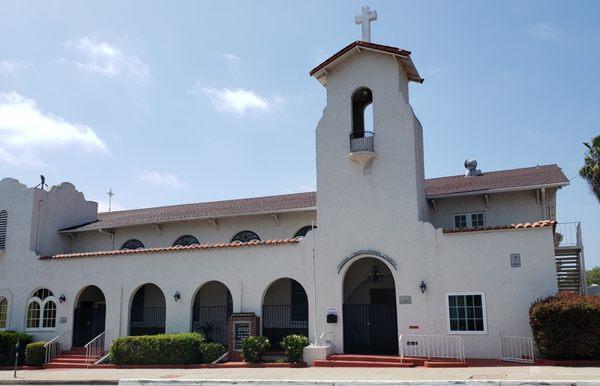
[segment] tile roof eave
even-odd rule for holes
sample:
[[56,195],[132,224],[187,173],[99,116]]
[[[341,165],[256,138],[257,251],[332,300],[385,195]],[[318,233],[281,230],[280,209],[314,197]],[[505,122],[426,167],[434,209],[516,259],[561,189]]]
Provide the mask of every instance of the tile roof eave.
[[553,220],[542,220],[540,221],[530,222],[505,225],[489,226],[479,227],[463,228],[455,229],[442,229],[443,234],[452,234],[450,235],[480,232],[507,231],[515,230],[534,229],[539,229],[551,227],[554,232],[557,222]]
[[160,247],[129,250],[115,250],[101,251],[83,252],[53,255],[49,256],[39,256],[38,260],[54,260],[91,257],[112,256],[138,254],[164,253],[169,252],[196,251],[217,249],[242,248],[266,246],[276,246],[298,244],[302,238],[291,238],[293,239],[256,240],[244,243],[240,242],[229,242],[208,244],[208,243],[185,246]]
[[477,195],[486,194],[490,194],[512,192],[518,191],[533,190],[543,188],[553,188],[558,187],[558,188],[566,186],[570,184],[570,182],[565,182],[561,183],[557,183],[543,184],[524,186],[518,186],[502,188],[492,189],[485,189],[477,190],[461,191],[453,193],[436,194],[430,195],[426,195],[426,199],[440,199],[456,197]]

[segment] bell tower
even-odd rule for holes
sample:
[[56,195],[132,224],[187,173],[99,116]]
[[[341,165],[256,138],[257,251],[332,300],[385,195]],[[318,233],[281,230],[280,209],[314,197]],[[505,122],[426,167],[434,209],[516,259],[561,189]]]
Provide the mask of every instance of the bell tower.
[[[309,73],[320,81],[327,91],[327,103],[316,131],[317,179],[317,206],[320,234],[329,233],[328,229],[336,229],[347,234],[358,233],[363,237],[380,232],[398,231],[408,223],[426,219],[427,213],[423,161],[423,147],[422,128],[409,103],[409,82],[422,82],[408,51],[363,41],[356,41],[335,54]],[[364,112],[372,106],[372,117]]]

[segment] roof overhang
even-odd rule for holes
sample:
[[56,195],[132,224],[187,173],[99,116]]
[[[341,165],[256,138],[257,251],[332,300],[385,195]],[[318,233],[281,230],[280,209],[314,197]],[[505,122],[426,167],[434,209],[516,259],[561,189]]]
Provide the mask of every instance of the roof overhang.
[[542,188],[561,188],[570,184],[566,181],[565,183],[543,184],[538,185],[522,186],[505,188],[493,189],[489,189],[470,191],[453,193],[437,195],[428,195],[425,197],[429,200],[432,200],[449,198],[480,195],[504,193],[521,191],[541,189]]
[[[226,218],[251,216],[264,215],[269,215],[308,211],[312,211],[316,210],[316,207],[303,207],[299,208],[284,209],[272,211],[261,211],[238,214],[220,215],[214,215],[200,216],[178,219],[169,219],[137,222],[133,224],[128,224],[92,227],[82,229],[70,228],[59,230],[58,233],[65,234],[71,234],[83,232],[89,232],[108,231],[119,228],[132,227],[148,225],[158,225],[172,223],[177,223],[195,221],[203,221],[216,220]],[[97,221],[92,223],[81,225],[81,227],[99,222]]]
[[423,83],[424,79],[420,76],[410,56],[411,52],[395,47],[387,46],[361,41],[355,41],[342,49],[309,72],[310,76],[314,76],[324,87],[327,83],[328,71],[349,58],[354,55],[359,54],[364,50],[374,52],[390,55],[401,64],[403,68],[406,72],[409,80],[418,83]]

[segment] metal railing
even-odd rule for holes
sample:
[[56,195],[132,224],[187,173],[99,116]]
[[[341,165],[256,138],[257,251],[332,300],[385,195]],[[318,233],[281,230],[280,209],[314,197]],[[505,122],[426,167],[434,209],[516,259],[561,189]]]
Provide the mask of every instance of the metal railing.
[[193,313],[192,331],[195,332],[201,333],[208,341],[220,343],[226,346],[227,342],[227,321],[231,313],[229,307],[225,306],[199,306],[194,308]]
[[46,343],[44,344],[45,352],[45,363],[48,363],[62,353],[63,346],[61,340],[61,338],[71,331],[70,330],[66,330]]
[[500,360],[513,362],[533,364],[535,360],[534,355],[534,346],[532,337],[506,336],[500,335],[498,339],[499,345],[499,354]]
[[562,223],[558,223],[556,227],[555,234],[555,247],[569,247],[582,246],[582,241],[581,226],[580,222],[566,222]]
[[130,335],[150,335],[164,333],[165,329],[166,312],[164,307],[132,307],[131,312]]
[[354,132],[350,134],[350,153],[365,151],[374,152],[374,133],[367,131],[361,131],[359,132]]
[[465,362],[464,343],[462,336],[448,335],[428,335],[406,334],[401,334],[399,338],[400,354],[402,360],[406,357],[422,357],[430,359],[435,358],[439,358],[454,359],[461,362]]
[[89,366],[92,361],[97,358],[103,355],[105,351],[106,331],[104,331],[98,335],[84,346],[86,353],[86,366],[90,367]]
[[308,305],[304,304],[300,305],[263,305],[262,310],[262,334],[270,339],[272,350],[277,351],[282,350],[280,343],[283,338],[290,334],[301,334],[308,337]]

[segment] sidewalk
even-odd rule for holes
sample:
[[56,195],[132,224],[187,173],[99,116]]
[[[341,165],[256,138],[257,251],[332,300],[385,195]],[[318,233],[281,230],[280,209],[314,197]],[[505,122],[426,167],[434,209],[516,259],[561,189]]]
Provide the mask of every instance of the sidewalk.
[[[14,380],[12,371],[0,371],[0,384],[116,384],[119,380],[134,379],[155,379],[164,381],[175,380],[224,380],[218,384],[246,383],[257,384],[274,383],[268,381],[298,381],[291,384],[311,384],[319,383],[309,381],[330,381],[325,383],[331,385],[337,381],[480,381],[473,384],[492,384],[491,380],[508,381],[526,381],[531,384],[535,381],[571,381],[562,383],[568,385],[575,381],[596,381],[582,384],[590,385],[600,385],[600,367],[578,368],[574,367],[528,366],[510,366],[508,367],[432,368],[298,368],[280,368],[208,369],[84,369],[24,370],[18,372],[18,378]],[[129,381],[122,383],[133,385]],[[422,382],[417,384],[428,384]]]

